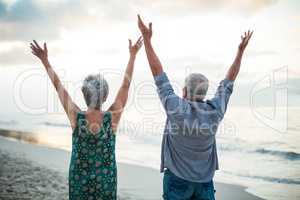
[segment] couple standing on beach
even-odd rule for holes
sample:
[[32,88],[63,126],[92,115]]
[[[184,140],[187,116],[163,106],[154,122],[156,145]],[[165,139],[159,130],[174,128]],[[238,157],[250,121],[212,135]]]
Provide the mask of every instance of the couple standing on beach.
[[116,130],[127,101],[136,56],[143,43],[151,70],[154,77],[160,99],[167,115],[167,119],[163,136],[161,156],[161,172],[164,172],[163,187],[163,199],[168,200],[215,200],[214,193],[213,176],[218,167],[218,161],[215,136],[219,124],[224,116],[229,99],[233,89],[233,83],[238,74],[243,53],[253,32],[245,32],[241,39],[237,54],[233,63],[229,69],[225,79],[221,81],[213,98],[209,100],[204,100],[208,89],[208,79],[200,73],[192,73],[186,77],[182,98],[176,95],[151,44],[152,30],[152,23],[147,27],[138,15],[138,26],[142,35],[134,45],[129,39],[129,46],[130,56],[122,84],[113,103],[107,111],[102,111],[102,105],[107,99],[109,87],[104,77],[99,74],[86,77],[83,83],[82,92],[88,107],[87,111],[83,111],[74,103],[53,69],[48,60],[48,51],[45,43],[42,49],[35,40],[31,45],[32,53],[41,60],[57,92],[64,109],[70,121],[73,130],[72,141],[72,153],[69,174],[69,200],[115,200],[117,196],[117,172],[115,154]]

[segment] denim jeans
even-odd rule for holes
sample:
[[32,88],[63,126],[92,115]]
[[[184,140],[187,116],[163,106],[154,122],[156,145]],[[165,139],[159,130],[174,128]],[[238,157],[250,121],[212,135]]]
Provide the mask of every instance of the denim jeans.
[[164,173],[163,186],[163,196],[164,200],[215,200],[215,198],[214,193],[215,193],[213,181],[207,182],[208,183],[203,183],[191,182],[180,178],[174,175],[171,171],[167,169]]

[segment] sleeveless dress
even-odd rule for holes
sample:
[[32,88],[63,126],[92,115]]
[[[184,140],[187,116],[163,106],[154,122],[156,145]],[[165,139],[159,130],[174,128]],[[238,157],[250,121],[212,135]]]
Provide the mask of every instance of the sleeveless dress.
[[111,112],[105,112],[103,117],[102,126],[98,133],[94,134],[89,131],[85,114],[81,113],[77,113],[77,124],[72,137],[72,152],[69,173],[69,200],[116,200],[117,188],[117,170],[115,156],[115,135],[112,130],[111,123]]

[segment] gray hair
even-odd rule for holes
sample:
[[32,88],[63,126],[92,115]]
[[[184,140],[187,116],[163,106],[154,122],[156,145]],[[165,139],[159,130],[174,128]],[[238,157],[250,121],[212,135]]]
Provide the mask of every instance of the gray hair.
[[192,73],[188,75],[185,80],[185,85],[187,92],[187,98],[193,100],[191,99],[199,100],[203,100],[206,95],[208,88],[209,82],[208,80],[203,74],[199,73]]
[[109,91],[109,87],[107,82],[104,77],[100,74],[95,74],[97,75],[89,75],[84,79],[83,84],[81,89],[83,93],[84,97],[85,100],[88,107],[96,108],[100,108],[101,106],[105,101],[108,95]]

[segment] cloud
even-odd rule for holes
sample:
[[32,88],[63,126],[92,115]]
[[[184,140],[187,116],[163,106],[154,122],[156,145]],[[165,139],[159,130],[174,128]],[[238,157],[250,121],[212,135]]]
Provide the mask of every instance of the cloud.
[[216,70],[221,68],[219,67],[223,65],[223,63],[218,63],[205,60],[199,56],[195,56],[191,55],[189,56],[182,56],[174,57],[168,60],[168,62],[173,63],[173,68],[175,64],[176,67],[188,67],[192,69],[195,68],[197,69],[205,67],[210,69],[211,70]]
[[[37,28],[38,24],[42,24],[42,22],[46,23],[46,18],[35,4],[30,0],[26,1],[16,1],[13,5],[9,6],[3,2],[0,1],[0,12],[1,10],[0,19],[0,35],[1,41],[10,40],[20,40],[27,39],[29,33],[36,33],[38,36],[40,32],[45,32],[45,29]],[[51,29],[47,31],[51,33]]]
[[[67,30],[67,32],[72,32],[72,30],[85,30],[86,27],[95,27],[95,30],[100,30],[104,27],[108,30],[112,26],[117,26],[121,23],[126,23],[135,18],[136,12],[147,13],[151,13],[152,15],[173,20],[173,18],[185,16],[190,14],[195,15],[201,14],[207,12],[217,13],[222,12],[244,13],[252,14],[277,2],[277,0],[256,0],[252,1],[248,0],[243,1],[225,0],[213,0],[209,1],[201,0],[166,0],[162,1],[158,0],[144,0],[146,1],[132,0],[126,1],[112,0],[108,1],[104,0],[89,0],[85,1],[81,0],[18,0],[12,1],[0,0],[0,49],[4,42],[21,42],[25,47],[33,39],[44,41],[53,42],[50,40],[60,40],[62,36],[62,30]],[[10,51],[0,52],[0,64],[7,64],[30,63],[28,57],[19,46]],[[271,54],[271,52],[254,52],[254,56],[261,55]],[[190,57],[189,62],[192,65],[198,65],[198,61]],[[18,55],[18,59],[14,59],[14,55]],[[187,62],[181,62],[182,65]]]
[[43,20],[43,12],[42,14],[40,9],[30,0],[26,1],[18,1],[12,5],[10,6],[9,6],[6,4],[2,3],[3,7],[3,11],[1,19],[1,21],[12,22],[22,22],[38,20]]
[[275,51],[271,50],[260,50],[262,51],[254,50],[249,50],[247,53],[247,55],[251,57],[266,56],[275,56],[279,55],[279,53]]
[[33,59],[33,56],[30,51],[29,45],[27,43],[26,45],[20,42],[15,42],[10,44],[7,42],[3,43],[2,44],[0,50],[0,61],[1,67],[19,65],[30,64],[35,63],[36,59]]
[[62,28],[67,29],[79,29],[83,28],[88,24],[94,23],[95,25],[102,21],[117,23],[127,21],[139,11],[147,11],[151,13],[155,13],[159,16],[167,15],[173,17],[192,14],[200,14],[204,12],[218,12],[223,11],[243,14],[251,14],[256,12],[261,9],[271,5],[277,2],[277,0],[246,0],[242,1],[234,0],[213,0],[209,1],[203,0],[167,0],[163,1],[157,0],[148,0],[144,1],[132,0],[126,1],[112,0],[108,1],[102,0],[91,0],[87,1],[79,0],[50,1],[28,0],[18,0],[10,4],[6,3],[2,0],[0,0],[0,36],[1,40],[29,40],[33,37],[38,39],[40,38],[53,39],[58,38]]
[[0,35],[1,41],[9,40],[18,41],[31,40],[32,38],[49,40],[58,38],[62,27],[67,29],[84,26],[89,21],[93,18],[89,15],[87,10],[80,1],[72,1],[48,2],[32,0],[19,0],[9,6],[0,0]]
[[[194,14],[200,14],[204,12],[228,12],[232,14],[246,15],[250,15],[264,8],[274,4],[278,2],[278,0],[242,0],[244,1],[236,0],[212,0],[208,1],[206,0],[184,0],[186,1],[178,0],[167,0],[165,1],[155,0],[147,1],[141,1],[144,2],[139,4],[143,5],[145,7],[149,7],[154,10],[161,11],[163,15],[170,15],[179,14],[183,15]],[[138,4],[140,3],[137,0],[136,2]]]
[[0,1],[0,17],[4,15],[6,11],[6,6],[4,2]]
[[17,48],[10,51],[0,53],[0,60],[1,66],[10,66],[22,64],[30,64],[34,63],[35,59],[31,58],[33,57],[29,55],[30,53],[31,52],[27,49],[29,48]]

